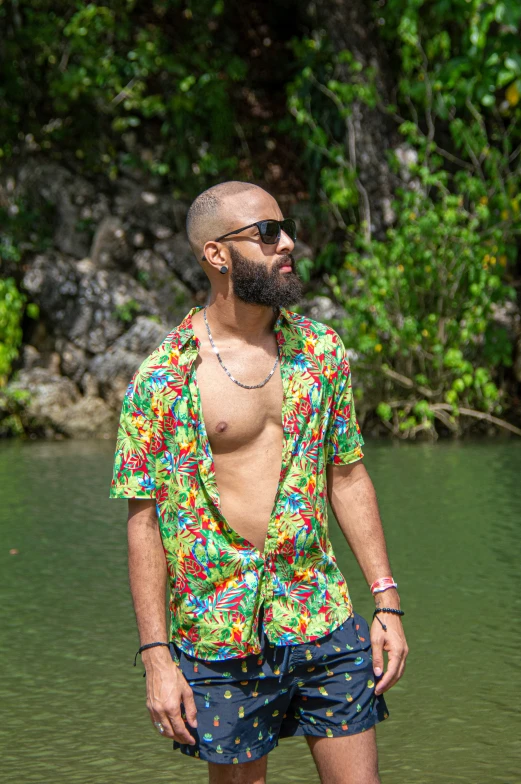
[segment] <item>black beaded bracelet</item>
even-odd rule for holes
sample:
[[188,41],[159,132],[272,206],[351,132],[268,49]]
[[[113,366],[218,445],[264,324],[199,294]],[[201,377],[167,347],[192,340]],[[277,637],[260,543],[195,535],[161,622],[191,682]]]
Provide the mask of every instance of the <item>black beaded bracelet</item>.
[[387,631],[387,627],[378,617],[378,613],[382,612],[386,612],[399,615],[399,616],[403,616],[405,614],[403,610],[399,610],[394,608],[376,608],[373,613],[373,619],[376,618],[382,627],[384,631]]
[[399,615],[403,615],[405,614],[403,610],[392,608],[376,608],[373,614],[374,615],[375,615],[380,612],[387,612]]

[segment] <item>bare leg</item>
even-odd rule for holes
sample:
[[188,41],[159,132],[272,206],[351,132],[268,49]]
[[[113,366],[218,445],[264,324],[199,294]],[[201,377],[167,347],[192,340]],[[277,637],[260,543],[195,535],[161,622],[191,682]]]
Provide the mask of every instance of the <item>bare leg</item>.
[[378,764],[375,727],[371,729],[349,736],[329,738],[325,737],[305,736],[319,774],[321,784],[380,784],[380,779],[378,773]]
[[226,764],[208,763],[209,769],[209,784],[266,784],[266,777],[268,754],[254,761],[236,764]]

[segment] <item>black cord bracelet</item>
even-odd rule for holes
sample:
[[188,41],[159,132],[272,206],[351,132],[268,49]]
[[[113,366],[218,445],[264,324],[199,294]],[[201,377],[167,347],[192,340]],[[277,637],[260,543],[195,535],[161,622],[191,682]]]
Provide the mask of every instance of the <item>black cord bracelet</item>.
[[151,648],[161,646],[165,646],[169,648],[171,648],[170,647],[169,643],[161,642],[156,642],[148,644],[147,644],[140,647],[138,651],[136,652],[134,660],[134,666],[136,666],[137,662],[137,656],[141,654],[144,651]]
[[399,615],[399,616],[403,616],[405,614],[404,611],[392,608],[376,608],[373,613],[373,619],[376,618],[382,627],[384,631],[387,631],[387,627],[378,617],[378,613],[382,612],[386,612]]

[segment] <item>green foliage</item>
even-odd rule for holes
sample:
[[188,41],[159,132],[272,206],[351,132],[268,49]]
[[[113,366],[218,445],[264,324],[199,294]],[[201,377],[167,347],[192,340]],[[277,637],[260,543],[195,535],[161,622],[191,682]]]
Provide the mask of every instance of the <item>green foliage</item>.
[[5,38],[2,62],[3,78],[0,90],[0,147],[4,156],[12,156],[21,140],[52,155],[71,155],[86,169],[116,178],[122,164],[141,166],[188,188],[199,189],[211,177],[231,175],[238,165],[232,142],[235,132],[230,86],[244,81],[247,75],[246,63],[234,53],[235,35],[230,27],[219,28],[224,3],[206,0],[187,5],[179,0],[159,0],[148,8],[131,0],[119,0],[107,6],[89,3],[40,0],[22,8],[14,4],[0,4],[0,20],[16,32]]
[[[357,249],[346,254],[343,268],[329,278],[333,294],[344,307],[347,314],[339,326],[359,355],[356,367],[370,374],[373,380],[373,391],[388,399],[377,406],[378,416],[402,432],[410,433],[429,428],[435,416],[447,424],[447,412],[457,416],[460,407],[497,414],[503,412],[502,396],[494,380],[497,371],[512,364],[512,347],[503,329],[493,321],[496,306],[515,299],[515,290],[506,282],[507,246],[499,228],[486,238],[488,226],[486,212],[478,208],[472,211],[464,207],[462,196],[432,189],[430,195],[421,192],[403,191],[396,203],[397,222],[382,241],[360,239]],[[388,398],[394,388],[398,399]]]
[[[348,52],[334,53],[323,35],[293,44],[303,66],[289,88],[289,105],[308,148],[306,159],[321,207],[348,239],[343,256],[326,245],[317,261],[332,294],[347,316],[336,324],[357,356],[356,367],[363,385],[375,395],[375,412],[385,426],[399,437],[412,437],[422,429],[433,433],[435,419],[457,433],[459,409],[497,415],[505,409],[505,397],[500,385],[505,369],[512,365],[513,347],[507,331],[494,320],[495,312],[517,300],[510,269],[517,258],[517,237],[521,234],[519,153],[521,141],[518,82],[520,58],[518,30],[521,13],[517,4],[462,2],[425,3],[414,0],[404,3],[391,0],[378,15],[385,24],[385,35],[399,39],[399,105],[385,107],[377,92],[375,76]],[[392,155],[388,164],[408,185],[396,191],[393,207],[395,220],[384,239],[375,240],[353,150],[357,144],[351,119],[355,102],[364,112],[377,106],[395,118],[410,163]]]
[[21,322],[26,298],[17,288],[15,280],[10,277],[6,279],[0,279],[0,387],[4,386],[11,369],[12,363],[18,355],[18,350],[22,340]]
[[141,304],[134,299],[130,299],[122,304],[116,306],[115,311],[115,316],[124,323],[131,323],[140,312],[141,310]]
[[10,210],[0,208],[0,225],[2,229],[0,236],[0,266],[3,276],[0,280],[0,388],[4,387],[11,372],[13,362],[18,356],[18,350],[22,341],[22,320],[25,313],[30,319],[36,319],[40,316],[38,306],[34,303],[27,303],[27,297],[20,290],[14,273],[26,250],[44,250],[50,242],[49,228],[51,223],[45,206],[38,210],[30,209],[22,202],[18,201],[11,205]]
[[42,251],[49,247],[51,242],[52,218],[51,212],[46,205],[40,205],[38,209],[34,207],[29,208],[23,200],[17,200],[11,205],[9,210],[0,207],[0,265],[13,266],[21,260],[23,253],[29,250],[35,252]]
[[[481,106],[486,110],[494,107],[507,116],[512,114],[521,96],[521,54],[519,50],[519,28],[521,21],[521,5],[515,0],[436,0],[429,2],[422,0],[387,0],[384,8],[378,11],[378,15],[385,23],[382,27],[383,34],[392,44],[394,52],[398,51],[400,66],[398,85],[401,99],[418,109],[430,107],[438,117],[448,121],[455,111],[461,111],[470,102]],[[401,46],[395,47],[397,39]]]
[[26,390],[11,389],[3,386],[0,390],[0,437],[13,436],[24,436],[30,427],[26,411],[31,399],[30,393]]
[[327,38],[322,32],[313,38],[293,41],[293,51],[302,69],[288,86],[288,106],[298,126],[293,129],[293,134],[305,143],[304,161],[307,166],[312,197],[327,204],[345,229],[343,214],[351,221],[357,221],[360,187],[350,145],[353,133],[351,125],[352,106],[355,101],[360,101],[373,108],[377,100],[374,70],[369,68],[363,71],[360,63],[346,50],[335,55]]
[[[457,433],[461,426],[460,409],[498,416],[508,407],[505,379],[514,358],[510,335],[494,316],[516,301],[513,276],[521,231],[521,5],[515,0],[390,0],[371,4],[389,59],[389,72],[383,77],[349,51],[336,51],[325,33],[303,19],[284,56],[284,69],[256,73],[258,46],[242,41],[240,30],[263,37],[254,9],[223,0],[157,0],[150,4],[121,0],[108,4],[37,0],[29,4],[0,2],[0,23],[6,31],[0,53],[0,160],[11,166],[17,156],[37,153],[102,180],[140,169],[173,187],[175,195],[188,198],[218,180],[248,178],[269,171],[271,150],[282,144],[293,189],[308,193],[313,209],[305,239],[321,249],[315,258],[298,261],[299,274],[312,287],[332,296],[347,314],[337,326],[356,355],[356,374],[373,396],[373,412],[394,435],[410,438],[423,429],[432,435],[438,422]],[[44,204],[31,212],[20,202],[8,213],[0,206],[0,261],[4,280],[0,282],[0,386],[10,372],[20,344],[22,316],[39,317],[17,288],[23,255],[49,244],[52,218]],[[403,187],[394,189],[394,220],[385,234],[374,235],[370,199],[360,177],[358,113],[380,112],[381,123],[394,122],[401,155],[389,155],[388,164]],[[117,316],[129,324],[141,309],[133,299],[117,309]],[[277,90],[291,70],[284,109]],[[258,77],[263,86],[259,94],[250,87]],[[391,87],[393,104],[389,106],[384,83]],[[17,402],[10,401],[15,423]],[[257,169],[253,160],[266,154]]]

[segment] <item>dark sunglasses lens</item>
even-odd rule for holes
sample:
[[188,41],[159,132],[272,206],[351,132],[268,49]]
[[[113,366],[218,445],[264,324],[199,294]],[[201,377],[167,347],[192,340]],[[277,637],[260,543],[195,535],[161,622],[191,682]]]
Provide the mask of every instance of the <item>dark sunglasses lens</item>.
[[279,227],[279,222],[274,220],[268,220],[266,221],[262,221],[260,225],[260,232],[263,242],[269,244],[273,244],[277,242],[279,238],[280,234]]
[[276,244],[280,238],[280,228],[294,241],[296,240],[296,222],[292,219],[286,219],[282,221],[270,220],[261,222],[260,227],[260,231],[263,242],[270,244]]
[[286,219],[281,222],[282,230],[295,242],[297,234],[296,229],[296,222],[292,219]]

